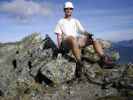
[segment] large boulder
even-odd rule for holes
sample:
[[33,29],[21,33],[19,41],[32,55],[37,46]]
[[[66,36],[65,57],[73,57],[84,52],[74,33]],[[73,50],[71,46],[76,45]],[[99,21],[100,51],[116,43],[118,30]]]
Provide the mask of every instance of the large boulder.
[[[83,74],[86,76],[81,77],[82,81],[73,80],[75,72],[76,64],[71,53],[70,54],[56,57],[58,53],[56,46],[53,41],[49,38],[45,39],[41,38],[40,34],[34,33],[18,42],[12,43],[8,43],[0,44],[0,72],[1,70],[0,77],[0,100],[64,100],[68,99],[69,100],[95,100],[100,97],[121,95],[119,84],[124,85],[124,90],[129,82],[131,86],[133,81],[132,82],[133,69],[132,65],[121,65],[117,66],[113,69],[104,69],[96,62],[100,59],[94,50],[93,46],[89,46],[83,49],[83,56],[90,60],[83,60]],[[104,48],[110,48],[110,43],[105,41],[101,41]],[[109,51],[112,57],[119,59],[119,54],[114,54]],[[123,81],[119,80],[123,72],[126,73]],[[51,87],[49,83],[50,82],[57,84],[56,87]],[[115,80],[116,86],[108,84],[113,81],[114,81]],[[103,90],[101,85],[105,84],[103,83],[108,83]],[[127,72],[124,70],[128,66]],[[119,91],[116,89],[119,88]],[[132,91],[129,93],[132,94]],[[3,99],[2,96],[5,98]]]
[[[120,56],[118,52],[116,51],[110,50],[111,46],[111,43],[108,41],[103,40],[99,39],[96,41],[98,42],[102,45],[103,49],[107,55],[111,57],[112,59],[112,60],[116,61],[119,60]],[[83,54],[83,56],[82,54],[83,58],[85,58],[89,60],[89,61],[96,62],[100,60],[100,58],[96,52],[93,46],[94,45],[91,45],[86,47],[82,50]]]
[[62,83],[72,79],[73,78],[75,73],[76,65],[74,62],[71,62],[62,57],[57,58],[56,60],[52,60],[42,67],[41,70],[42,75],[46,76],[48,79],[55,83]]
[[14,82],[18,80],[31,81],[33,81],[34,77],[31,76],[29,72],[30,72],[30,67],[31,67],[29,62],[36,59],[37,58],[39,58],[39,56],[43,56],[43,54],[38,55],[42,49],[43,45],[42,38],[40,38],[40,34],[34,33],[29,36],[25,38],[21,41],[20,41],[13,43],[5,43],[1,44],[0,49],[0,72],[1,70],[0,77],[0,90],[1,94],[6,95],[12,95],[14,93],[11,88],[12,87],[16,88]]

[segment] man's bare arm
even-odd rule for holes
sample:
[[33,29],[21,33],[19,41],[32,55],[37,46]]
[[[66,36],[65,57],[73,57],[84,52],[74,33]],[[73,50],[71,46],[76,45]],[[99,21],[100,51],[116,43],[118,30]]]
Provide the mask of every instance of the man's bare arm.
[[94,39],[92,38],[93,36],[94,35],[89,32],[86,31],[82,34],[86,36],[87,36],[88,39]]
[[58,48],[60,48],[61,42],[61,35],[58,33],[56,33],[57,37],[57,42]]

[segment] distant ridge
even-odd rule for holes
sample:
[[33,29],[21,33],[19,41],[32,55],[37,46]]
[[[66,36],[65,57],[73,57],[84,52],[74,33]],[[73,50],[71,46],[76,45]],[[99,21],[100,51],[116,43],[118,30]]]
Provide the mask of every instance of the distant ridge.
[[115,43],[113,43],[113,48],[120,53],[120,63],[127,63],[132,62],[133,64],[133,39],[129,40],[126,40]]

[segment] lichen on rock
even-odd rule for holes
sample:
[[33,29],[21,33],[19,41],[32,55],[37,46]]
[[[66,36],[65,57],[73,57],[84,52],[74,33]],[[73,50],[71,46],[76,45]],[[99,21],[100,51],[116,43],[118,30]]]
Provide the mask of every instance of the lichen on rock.
[[[34,33],[15,43],[8,43],[0,44],[0,72],[1,70],[0,77],[0,100],[98,100],[96,99],[103,100],[100,98],[107,98],[111,99],[110,96],[114,96],[119,95],[119,98],[123,98],[122,94],[124,90],[129,92],[129,94],[133,93],[129,91],[125,87],[130,83],[129,87],[132,85],[133,81],[131,80],[133,73],[132,69],[132,65],[115,65],[115,69],[103,69],[98,62],[100,59],[94,50],[93,46],[89,46],[83,49],[83,53],[82,57],[89,60],[83,59],[83,72],[83,76],[80,81],[74,79],[76,64],[73,58],[73,54],[68,54],[56,57],[58,54],[56,46],[51,39],[46,39],[41,38],[40,34]],[[110,48],[111,44],[107,41],[103,41],[99,40],[105,48]],[[117,52],[113,53],[110,53],[112,57],[116,60],[119,58],[119,54]],[[125,76],[121,79],[122,72],[127,72]],[[119,88],[119,85],[124,85],[124,87]],[[131,66],[125,71],[127,66]],[[122,88],[122,92],[121,89]]]

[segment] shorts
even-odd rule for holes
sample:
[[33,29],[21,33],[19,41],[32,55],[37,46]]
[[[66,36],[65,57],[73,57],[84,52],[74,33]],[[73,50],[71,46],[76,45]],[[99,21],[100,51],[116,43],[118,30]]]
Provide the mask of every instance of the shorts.
[[62,41],[61,44],[60,48],[60,52],[64,54],[69,53],[70,49],[67,43],[65,42],[67,41]]

